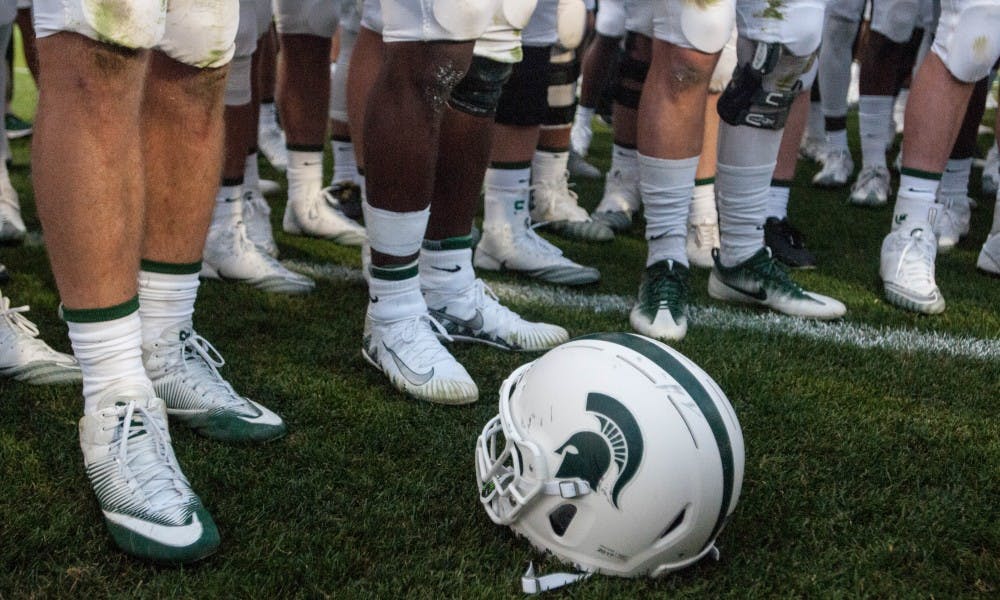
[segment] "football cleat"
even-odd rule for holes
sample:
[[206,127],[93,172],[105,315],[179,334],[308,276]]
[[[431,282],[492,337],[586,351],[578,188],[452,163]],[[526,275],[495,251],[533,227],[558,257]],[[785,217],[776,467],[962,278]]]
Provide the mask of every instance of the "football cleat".
[[580,265],[565,257],[559,249],[539,236],[532,228],[526,226],[513,228],[508,223],[498,227],[485,227],[481,238],[474,251],[474,266],[479,269],[494,271],[513,271],[551,283],[566,285],[583,285],[597,282],[601,276],[597,269]]
[[563,177],[558,180],[538,182],[532,186],[531,207],[530,211],[532,220],[537,223],[543,223],[554,233],[571,239],[594,242],[610,241],[614,239],[614,232],[605,224],[592,220],[585,209],[579,206],[577,194],[569,189],[568,174],[564,172]]
[[170,419],[179,421],[201,435],[216,440],[265,442],[282,437],[286,432],[285,424],[279,416],[261,405],[238,394],[228,382],[223,379],[218,370],[226,363],[217,350],[187,324],[168,328],[156,341],[143,345],[143,363],[154,387],[154,393],[164,401]]
[[33,124],[23,119],[12,113],[5,113],[5,130],[7,139],[18,139],[32,135],[33,131]]
[[306,190],[301,194],[294,194],[290,191],[283,219],[283,228],[286,233],[327,239],[339,244],[351,246],[360,246],[366,239],[365,229],[343,213],[336,197],[330,187],[319,190]]
[[982,196],[992,198],[997,194],[998,186],[1000,183],[1000,153],[995,142],[990,148],[986,156],[982,172],[981,187]]
[[267,196],[273,195],[279,193],[282,189],[280,184],[276,181],[269,179],[258,179],[258,189],[261,194]]
[[830,188],[841,187],[847,184],[853,172],[854,164],[849,150],[842,148],[829,148],[824,157],[822,169],[813,176],[812,183],[817,186]]
[[215,552],[219,544],[219,535],[213,520],[191,488],[174,455],[167,427],[167,417],[163,402],[144,386],[120,386],[109,390],[98,400],[96,413],[84,416],[79,423],[79,435],[85,468],[112,537],[123,551],[141,558],[164,563],[187,563],[203,558]]
[[799,156],[805,159],[810,160],[816,163],[822,163],[826,152],[826,143],[825,139],[819,139],[804,137],[799,148]]
[[691,265],[701,268],[709,268],[713,267],[712,250],[720,246],[720,240],[719,225],[717,221],[703,221],[698,223],[688,223],[686,242],[686,254]]
[[852,186],[848,201],[851,205],[876,207],[886,205],[890,191],[890,175],[888,169],[882,166],[869,166],[863,168]]
[[440,404],[457,405],[472,403],[478,399],[478,388],[465,369],[444,347],[437,336],[449,337],[443,326],[432,317],[425,313],[389,322],[373,319],[370,315],[366,316],[363,340],[362,355],[368,362],[387,376],[394,387],[418,399]]
[[452,340],[483,343],[506,350],[519,351],[540,351],[548,349],[569,340],[569,335],[564,328],[552,324],[529,322],[502,305],[491,289],[479,278],[467,289],[457,292],[438,290],[422,290],[431,316],[441,324]]
[[883,281],[886,298],[892,304],[911,311],[927,314],[939,314],[945,310],[945,301],[935,281],[935,263],[937,244],[930,225],[926,225],[915,227],[901,228],[889,233],[883,240],[880,257],[880,275]]
[[971,220],[971,203],[969,197],[950,197],[941,203],[943,209],[938,211],[937,217],[933,228],[937,239],[938,251],[946,252],[952,249],[958,243],[960,239],[968,234]]
[[36,326],[23,315],[29,310],[29,306],[11,307],[10,299],[0,295],[0,377],[7,377],[30,384],[48,384],[80,381],[81,377],[80,367],[74,357],[54,350],[43,341],[37,338],[39,332]]
[[978,256],[976,265],[978,269],[992,276],[1000,276],[1000,233],[991,233],[984,243]]
[[816,260],[812,253],[805,247],[803,234],[790,224],[787,218],[779,219],[775,217],[768,217],[765,222],[764,231],[765,245],[770,248],[774,257],[787,266],[793,268],[808,269],[815,268]]
[[247,236],[253,244],[272,257],[278,257],[278,248],[273,235],[273,230],[270,219],[271,211],[269,204],[260,192],[250,189],[243,192],[243,220],[245,224]]
[[294,294],[309,293],[316,284],[309,278],[288,269],[250,240],[247,234],[246,227],[240,219],[235,225],[210,227],[203,253],[203,258],[200,276],[205,278],[246,283],[267,292]]
[[681,340],[686,335],[687,325],[686,311],[689,288],[690,270],[683,265],[670,260],[663,260],[646,267],[640,284],[637,303],[630,312],[630,323],[635,330],[643,335],[664,341]]
[[589,179],[600,179],[603,173],[595,166],[586,161],[585,157],[579,154],[575,150],[570,150],[567,167],[570,174],[574,176]]
[[773,257],[769,248],[764,247],[747,260],[732,267],[726,267],[721,264],[718,249],[713,253],[714,265],[709,278],[708,292],[711,297],[721,300],[763,306],[787,315],[819,319],[836,319],[846,314],[846,307],[840,302],[832,298],[804,290],[790,278],[785,268]]
[[352,181],[343,181],[331,185],[328,193],[333,196],[344,215],[351,219],[360,223],[363,219],[362,202],[362,195],[360,186]]
[[594,220],[605,224],[615,232],[622,232],[631,228],[633,216],[638,212],[640,201],[638,171],[637,167],[614,167],[605,180],[605,187],[602,199],[594,211],[592,216]]
[[15,189],[11,184],[5,170],[0,167],[0,243],[20,243],[26,235],[26,227],[22,217],[18,195]]

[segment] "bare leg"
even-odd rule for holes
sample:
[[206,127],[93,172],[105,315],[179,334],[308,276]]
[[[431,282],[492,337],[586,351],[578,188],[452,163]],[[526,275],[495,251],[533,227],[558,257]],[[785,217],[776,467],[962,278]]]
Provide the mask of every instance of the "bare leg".
[[359,31],[348,75],[348,106],[350,133],[359,170],[364,171],[364,137],[362,133],[369,94],[375,82],[384,57],[384,47],[380,35],[362,26]]
[[277,98],[281,121],[289,148],[305,146],[322,148],[325,138],[329,98],[329,68],[330,38],[309,35],[281,34],[280,39],[282,50],[278,57]]

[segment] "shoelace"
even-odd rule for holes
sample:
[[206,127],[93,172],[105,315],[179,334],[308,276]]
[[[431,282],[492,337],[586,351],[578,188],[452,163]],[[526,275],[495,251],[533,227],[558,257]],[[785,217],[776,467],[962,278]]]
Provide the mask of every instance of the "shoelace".
[[183,338],[177,352],[180,363],[185,372],[189,374],[194,374],[199,370],[207,370],[209,375],[207,378],[195,378],[195,389],[207,383],[207,388],[221,390],[226,405],[233,407],[241,407],[244,403],[242,399],[218,371],[226,362],[215,347],[207,340],[192,330],[188,330],[190,334]]
[[707,243],[717,247],[719,241],[718,228],[718,223],[714,222],[700,222],[692,225],[695,233],[695,239],[699,247],[703,246]]
[[558,216],[564,215],[567,220],[589,219],[585,209],[578,206],[578,194],[571,189],[575,185],[569,181],[569,171],[564,171],[562,176],[559,180],[552,182],[541,182],[532,186],[531,190],[552,190],[556,192],[552,197],[552,212]]
[[485,313],[489,313],[489,317],[485,320],[490,323],[496,323],[499,321],[513,321],[519,319],[518,315],[500,303],[499,298],[491,288],[482,279],[477,279],[474,284],[475,304],[478,307]]
[[924,236],[924,230],[917,229],[911,232],[907,241],[902,250],[897,271],[897,279],[901,278],[908,282],[918,281],[929,287],[934,287],[934,263],[931,252],[933,246]]
[[864,169],[859,175],[857,182],[857,188],[860,189],[865,187],[881,178],[881,171],[877,169]]
[[515,242],[519,252],[527,254],[540,254],[552,256],[562,256],[562,251],[557,247],[550,243],[539,235],[535,230],[548,224],[548,222],[541,222],[533,224],[527,224],[521,236],[515,236],[521,239]]
[[9,298],[0,296],[0,317],[7,321],[15,332],[20,332],[31,338],[38,337],[39,331],[35,324],[22,315],[31,309],[29,306],[11,307]]
[[[434,332],[449,341],[454,341],[443,325],[431,315],[426,313],[406,320],[405,324],[401,326],[396,336],[404,342],[418,342],[417,349],[412,358],[422,359],[427,358],[431,362],[435,362],[444,354],[448,354],[435,335]],[[411,344],[405,344],[412,348]],[[429,323],[430,329],[426,328]]]
[[682,297],[687,297],[689,289],[689,281],[679,275],[681,274],[664,264],[656,264],[651,267],[649,278],[651,295],[657,302],[659,308],[665,308],[674,309]]
[[253,191],[246,191],[243,196],[244,202],[244,207],[247,213],[251,217],[255,217],[259,215],[263,218],[267,218],[270,213],[270,208],[266,201],[261,195],[253,193]]
[[[179,487],[186,487],[186,481],[167,450],[168,443],[162,429],[156,422],[156,417],[145,408],[132,401],[127,404],[118,406],[118,415],[120,420],[116,427],[121,427],[118,439],[119,464],[128,465],[130,471],[137,481],[151,507],[156,513],[165,514],[179,522],[185,518],[184,510],[191,498]],[[148,455],[147,450],[155,454],[153,458]]]
[[773,282],[782,290],[791,294],[799,294],[803,293],[803,289],[791,279],[786,268],[776,260],[772,256],[770,248],[766,248],[766,259],[761,259],[750,265],[750,268],[759,275],[762,280]]

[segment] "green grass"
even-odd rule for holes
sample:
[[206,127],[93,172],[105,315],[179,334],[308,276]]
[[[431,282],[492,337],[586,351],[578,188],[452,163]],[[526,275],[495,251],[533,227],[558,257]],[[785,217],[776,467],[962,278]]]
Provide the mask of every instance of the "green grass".
[[[195,323],[230,361],[222,372],[242,391],[285,416],[291,431],[285,439],[261,448],[211,443],[177,426],[172,431],[176,452],[190,480],[218,523],[224,541],[219,553],[194,567],[159,568],[122,555],[110,539],[83,471],[75,426],[82,410],[79,387],[36,387],[0,380],[0,598],[137,596],[252,597],[290,596],[464,598],[519,596],[519,576],[533,559],[543,573],[562,568],[488,520],[478,503],[472,466],[473,444],[482,426],[497,411],[496,392],[505,375],[533,356],[468,345],[454,349],[483,390],[478,404],[455,408],[419,403],[395,391],[359,355],[365,294],[362,284],[320,280],[314,293],[304,297],[271,296],[245,287],[208,282],[201,287]],[[863,349],[781,334],[699,327],[696,322],[678,348],[714,376],[738,412],[746,441],[746,475],[736,515],[719,540],[723,557],[656,581],[598,577],[549,596],[590,598],[931,597],[996,597],[1000,592],[1000,364],[931,353]],[[975,256],[990,226],[993,202],[981,198],[969,237],[938,261],[939,282],[949,304],[945,315],[927,319],[885,305],[877,276],[878,249],[892,209],[861,210],[844,205],[845,191],[820,191],[806,184],[815,167],[802,164],[790,211],[822,262],[819,270],[795,275],[806,286],[842,299],[850,308],[844,323],[996,340],[1000,335],[998,282],[974,271]],[[30,315],[53,346],[68,350],[64,326],[55,315],[58,302],[43,246],[29,245],[0,249],[0,259],[14,274],[4,293],[32,308]],[[605,279],[584,293],[634,295],[643,261],[642,234],[638,228],[610,245],[561,244],[571,258],[600,267]],[[525,316],[562,323],[574,334],[628,329],[627,315],[513,304]],[[359,267],[358,251],[278,234],[284,258]],[[30,230],[39,231],[27,168],[30,140],[15,141],[13,176]],[[707,273],[695,272],[693,304],[720,307],[706,295]],[[610,140],[602,128],[593,147],[598,164],[607,168]],[[591,209],[599,199],[600,184],[578,183],[581,199]],[[31,115],[30,103],[19,93],[18,112]],[[282,202],[274,202],[274,223],[280,227]],[[526,283],[518,278],[487,275],[487,280]]]

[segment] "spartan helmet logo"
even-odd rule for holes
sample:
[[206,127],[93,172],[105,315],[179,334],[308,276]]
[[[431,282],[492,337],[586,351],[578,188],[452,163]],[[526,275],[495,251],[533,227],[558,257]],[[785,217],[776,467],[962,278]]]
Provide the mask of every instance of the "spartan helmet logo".
[[618,469],[618,476],[611,489],[611,503],[618,509],[618,500],[621,492],[635,475],[643,455],[643,439],[638,425],[632,414],[623,404],[611,397],[600,393],[593,392],[587,395],[586,410],[594,414],[600,426],[600,431],[582,431],[575,433],[555,451],[564,457],[556,474],[556,478],[577,478],[587,481],[594,491],[607,473],[613,460]]

